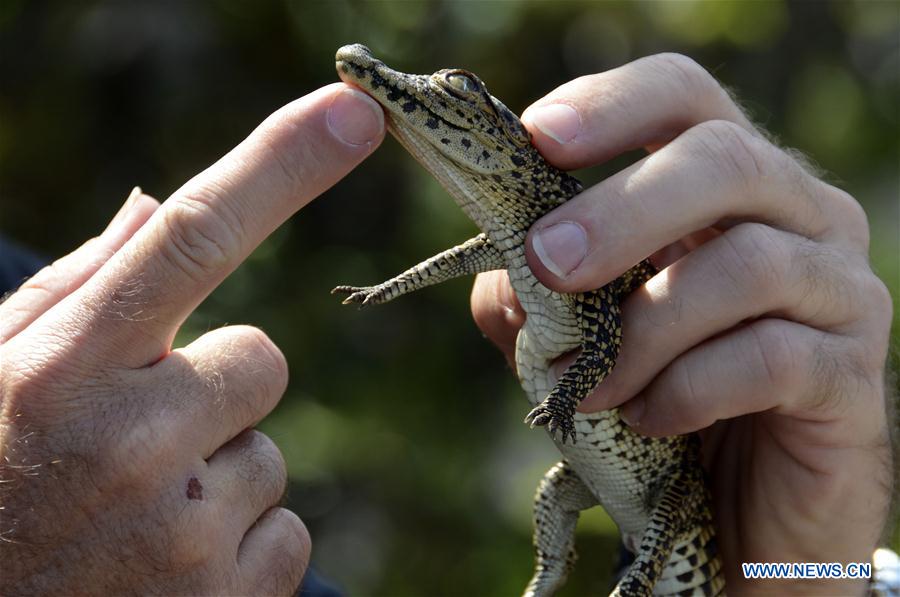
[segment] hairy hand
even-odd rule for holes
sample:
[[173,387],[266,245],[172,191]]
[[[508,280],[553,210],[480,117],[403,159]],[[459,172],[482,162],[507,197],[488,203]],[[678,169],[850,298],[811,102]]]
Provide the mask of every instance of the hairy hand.
[[190,312],[280,223],[342,177],[380,143],[384,126],[381,108],[364,94],[336,83],[279,109],[234,150],[183,186],[163,205],[136,191],[104,233],[37,274],[0,306],[0,556],[4,594],[291,594],[302,580],[311,544],[301,520],[278,505],[286,483],[285,463],[271,439],[251,428],[277,404],[287,384],[287,365],[279,349],[256,327],[234,326],[212,331],[184,348],[171,350],[173,335]]
[[[865,214],[853,197],[817,178],[797,156],[774,145],[749,122],[731,98],[704,69],[682,55],[659,55],[565,84],[529,108],[522,117],[542,155],[559,168],[574,169],[597,164],[628,150],[645,147],[651,155],[588,190],[535,223],[527,239],[528,264],[540,281],[556,291],[577,292],[601,287],[648,255],[661,271],[623,304],[623,344],[616,369],[579,408],[587,412],[622,406],[621,415],[637,432],[657,436],[702,431],[704,458],[711,474],[719,539],[731,592],[751,590],[741,574],[740,562],[868,562],[885,524],[891,492],[892,466],[887,424],[884,370],[891,316],[890,294],[868,265],[869,230]],[[492,272],[477,279],[472,299],[474,318],[511,359],[515,336],[524,316],[502,272]],[[850,584],[773,581],[770,590],[847,593]]]

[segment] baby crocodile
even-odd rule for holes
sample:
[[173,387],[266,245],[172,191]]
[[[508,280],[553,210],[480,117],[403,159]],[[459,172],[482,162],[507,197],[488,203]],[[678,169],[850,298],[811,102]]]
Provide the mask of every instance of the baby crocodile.
[[[344,302],[365,306],[383,303],[409,292],[460,276],[504,268],[527,317],[516,342],[516,361],[519,380],[534,408],[525,419],[533,426],[545,426],[564,458],[544,476],[536,492],[534,518],[535,571],[525,595],[550,595],[562,586],[575,561],[574,533],[579,511],[601,504],[618,525],[625,545],[636,557],[613,591],[613,595],[718,595],[724,593],[724,581],[715,546],[709,495],[698,458],[698,439],[695,435],[652,439],[634,433],[622,422],[616,409],[590,414],[577,413],[576,407],[613,368],[621,342],[620,300],[656,273],[648,262],[642,262],[605,287],[585,293],[564,294],[552,291],[536,280],[526,263],[524,241],[531,223],[583,190],[578,180],[548,164],[531,144],[529,132],[505,105],[490,95],[479,77],[462,69],[445,69],[430,75],[410,75],[395,71],[373,57],[369,49],[359,44],[339,48],[335,60],[340,79],[364,89],[386,109],[389,130],[446,189],[482,232],[381,284],[365,287],[339,286],[332,292],[348,294]],[[554,384],[549,369],[556,358],[575,349],[581,349],[574,362]]]

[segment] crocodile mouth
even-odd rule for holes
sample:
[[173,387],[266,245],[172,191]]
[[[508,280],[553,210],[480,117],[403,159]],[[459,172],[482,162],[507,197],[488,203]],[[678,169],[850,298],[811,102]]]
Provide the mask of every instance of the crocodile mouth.
[[421,97],[428,95],[429,76],[407,74],[390,68],[381,61],[373,57],[370,50],[360,43],[340,47],[336,54],[336,69],[341,80],[357,87],[375,99],[385,110],[387,129],[425,169],[431,173],[471,218],[478,222],[483,222],[486,217],[475,198],[481,195],[469,169],[441,151],[432,138],[419,131],[414,123],[408,121],[410,114],[417,110],[431,111]]
[[414,124],[407,122],[406,116],[415,110],[430,111],[420,98],[428,84],[426,76],[406,74],[392,69],[379,60],[373,57],[370,50],[362,44],[353,44],[341,47],[336,54],[336,69],[342,81],[360,88],[378,102],[386,112],[386,122],[388,130],[408,151],[442,182],[448,182],[448,174],[450,179],[458,179],[460,166],[445,157],[428,136],[421,133]]
[[359,43],[341,47],[336,54],[336,69],[341,81],[358,87],[376,100],[394,119],[397,124],[406,123],[412,128],[428,126],[435,131],[439,124],[460,131],[468,131],[471,127],[471,122],[467,125],[461,118],[449,113],[448,102],[456,101],[431,82],[438,75],[416,75],[394,70],[373,56],[368,48]]
[[[368,48],[360,44],[354,44],[341,47],[337,52],[335,58],[336,69],[341,80],[364,88],[369,86],[364,84],[367,76],[375,72],[376,60]],[[381,66],[387,67],[382,62]]]
[[359,87],[375,98],[386,110],[400,112],[405,108],[409,110],[409,101],[419,106],[422,102],[417,98],[426,91],[427,83],[425,76],[407,74],[393,69],[374,57],[368,48],[360,44],[342,46],[336,53],[335,62],[337,72],[342,81]]

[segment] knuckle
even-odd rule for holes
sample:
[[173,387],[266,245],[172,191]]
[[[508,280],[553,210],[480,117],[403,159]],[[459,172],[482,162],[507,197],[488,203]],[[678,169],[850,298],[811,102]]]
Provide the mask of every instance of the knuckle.
[[36,293],[39,295],[51,295],[55,294],[57,288],[66,275],[59,260],[53,263],[44,267],[24,282],[15,292],[27,292]]
[[273,440],[266,435],[256,430],[250,430],[247,434],[246,442],[240,451],[240,458],[236,475],[252,486],[260,488],[260,494],[264,500],[273,496],[277,500],[284,491],[287,481],[287,471],[285,459]]
[[307,568],[312,547],[311,537],[305,525],[297,515],[288,510],[282,509],[285,513],[285,527],[289,532],[286,541],[285,551],[291,556],[290,561],[295,564],[293,567],[296,575],[300,578],[295,578],[295,582],[299,580]]
[[794,257],[798,292],[794,293],[794,306],[807,313],[808,321],[815,321],[826,326],[844,321],[848,315],[858,311],[861,303],[860,280],[862,271],[852,262],[861,261],[857,256],[811,240],[806,239],[797,245],[797,250]]
[[232,327],[236,345],[232,349],[239,357],[241,367],[247,372],[246,364],[248,360],[259,368],[249,369],[262,385],[262,391],[267,395],[275,395],[280,396],[286,388],[288,380],[288,364],[286,358],[282,352],[266,333],[254,326],[242,325]]
[[711,74],[701,65],[696,61],[688,56],[677,53],[668,52],[654,55],[648,58],[658,64],[660,70],[667,74],[675,76],[681,85],[692,95],[696,95],[698,89],[702,90],[717,84]]
[[190,276],[209,274],[227,266],[242,249],[244,234],[240,218],[227,207],[227,202],[220,200],[226,191],[206,186],[191,191],[176,198],[164,211],[165,228],[168,236],[164,245],[164,255],[175,266]]
[[752,333],[751,353],[748,358],[758,366],[752,368],[763,375],[764,383],[761,387],[785,389],[794,387],[804,371],[809,371],[807,360],[802,351],[797,340],[791,336],[790,332],[779,320],[762,320],[748,327]]
[[695,126],[689,131],[690,139],[697,147],[699,154],[709,161],[711,169],[725,180],[746,188],[754,188],[761,179],[767,176],[771,168],[767,154],[763,149],[759,140],[738,124],[724,120],[709,120]]
[[101,237],[95,236],[90,238],[74,251],[56,259],[51,263],[43,267],[34,274],[22,282],[17,291],[32,291],[47,295],[72,292],[73,267],[93,267],[100,264],[109,255],[104,249],[100,255],[97,248]]
[[885,283],[873,273],[869,272],[861,284],[861,291],[865,298],[865,306],[860,312],[866,323],[863,329],[867,331],[864,344],[867,348],[863,362],[867,364],[866,370],[880,372],[884,366],[890,340],[890,331],[893,314],[893,301],[890,291]]
[[284,508],[277,508],[272,516],[278,519],[279,527],[283,530],[277,540],[282,550],[287,556],[288,561],[294,564],[299,562],[303,565],[296,573],[301,573],[306,567],[308,562],[312,544],[309,532],[300,518],[293,512]]
[[859,393],[861,381],[865,378],[863,360],[866,349],[861,343],[843,338],[821,334],[819,341],[811,350],[809,358],[810,362],[806,398],[815,407],[847,407]]
[[275,405],[285,391],[288,381],[288,366],[285,357],[264,332],[252,326],[239,325],[221,328],[205,334],[191,359],[196,362],[185,373],[189,378],[189,386],[199,391],[198,407],[209,420],[218,424],[225,423],[243,428],[258,420]]
[[791,261],[791,251],[778,232],[765,224],[752,222],[739,224],[723,235],[724,246],[729,249],[721,253],[722,267],[737,287],[737,292],[762,299],[781,289],[787,277]]
[[839,226],[850,242],[859,247],[863,252],[868,253],[870,241],[870,231],[868,217],[862,205],[851,195],[842,189],[823,183],[827,187],[828,195],[832,198],[836,211],[834,225]]
[[276,507],[267,511],[260,519],[270,531],[264,553],[269,554],[262,569],[262,578],[254,580],[261,582],[262,594],[275,594],[293,592],[299,584],[308,566],[312,546],[309,533],[299,517],[287,509]]
[[666,413],[666,418],[675,430],[681,433],[704,428],[713,422],[710,409],[705,407],[705,400],[704,389],[710,386],[709,374],[705,367],[708,363],[702,363],[696,358],[685,357],[677,360],[672,365],[668,372],[664,398],[660,401],[658,389],[655,393],[658,404],[669,404]]
[[776,215],[783,219],[794,219],[801,232],[812,238],[818,238],[827,231],[827,218],[828,214],[826,196],[818,169],[803,153],[795,149],[778,147],[771,141],[762,141],[758,139],[754,142],[759,146],[758,156],[765,156],[759,161],[764,184],[769,187],[766,195],[780,198],[777,202],[772,203],[770,207]]
[[678,397],[681,404],[693,404],[697,403],[700,397],[698,393],[698,387],[702,387],[696,383],[694,370],[689,364],[687,359],[678,359],[673,367],[671,381],[673,391],[673,395]]
[[893,315],[893,301],[891,293],[885,282],[873,273],[867,276],[868,282],[865,293],[869,298],[871,302],[871,307],[870,311],[877,320],[884,325],[886,330]]

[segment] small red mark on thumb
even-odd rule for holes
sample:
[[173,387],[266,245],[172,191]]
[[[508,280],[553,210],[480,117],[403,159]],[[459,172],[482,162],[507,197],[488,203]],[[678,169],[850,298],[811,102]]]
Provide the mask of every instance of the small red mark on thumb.
[[196,477],[191,477],[188,482],[187,486],[186,497],[192,500],[203,500],[203,489],[202,485]]

